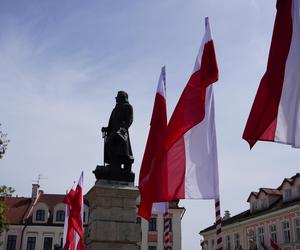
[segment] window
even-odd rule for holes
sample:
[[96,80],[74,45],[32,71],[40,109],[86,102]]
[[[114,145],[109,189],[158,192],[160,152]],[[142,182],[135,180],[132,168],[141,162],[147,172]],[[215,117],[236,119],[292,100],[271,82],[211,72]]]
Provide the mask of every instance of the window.
[[262,209],[266,209],[268,206],[267,198],[263,198],[261,201],[261,203]]
[[295,187],[297,188],[297,196],[300,197],[300,186]]
[[52,237],[45,237],[44,240],[43,246],[43,250],[52,250]]
[[248,242],[249,248],[250,250],[255,249],[257,249],[256,243],[256,239],[255,234],[253,229],[248,229],[248,235],[247,233],[248,238]]
[[59,210],[57,211],[56,212],[56,221],[63,222],[65,219],[65,211],[63,210]]
[[286,221],[282,223],[283,232],[284,242],[285,243],[289,243],[290,241],[290,228],[289,223],[290,222]]
[[257,232],[258,240],[258,244],[260,244],[260,245],[264,244],[264,228],[262,227],[258,227]]
[[36,237],[28,237],[27,240],[27,246],[26,250],[35,250],[36,241]]
[[210,249],[212,250],[215,250],[215,242],[213,238],[211,241]]
[[150,246],[149,245],[148,250],[156,250],[157,249],[156,246]]
[[269,226],[270,235],[273,241],[276,242],[277,242],[277,237],[276,226],[277,225],[273,224]]
[[240,249],[240,237],[239,233],[235,233],[234,236],[234,249]]
[[7,245],[6,249],[9,250],[15,250],[16,248],[16,242],[17,236],[15,235],[8,235],[7,241]]
[[292,197],[292,190],[290,189],[288,189],[284,191],[284,201],[290,201]]
[[298,243],[300,240],[300,218],[296,218],[295,221],[295,238]]
[[157,230],[156,227],[156,218],[151,218],[149,222],[149,231],[156,231]]
[[225,242],[226,250],[231,250],[231,243],[230,240],[231,242],[230,235],[227,235],[225,239]]
[[36,221],[45,221],[45,210],[42,210],[40,209],[36,211]]
[[257,203],[255,200],[254,203],[253,201],[251,205],[252,207],[252,211],[255,211],[257,208]]

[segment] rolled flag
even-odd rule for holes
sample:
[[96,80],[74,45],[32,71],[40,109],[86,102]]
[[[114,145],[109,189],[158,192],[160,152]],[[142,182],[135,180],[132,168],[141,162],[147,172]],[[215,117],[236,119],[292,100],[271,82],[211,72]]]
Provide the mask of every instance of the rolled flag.
[[74,197],[75,193],[75,190],[74,185],[69,192],[68,191],[64,199],[65,207],[65,218],[64,222],[63,241],[63,246],[67,245],[71,250],[75,249],[75,238],[74,231],[69,229],[68,225],[70,212],[72,205],[72,201]]
[[83,212],[84,208],[83,201],[83,172],[82,172],[77,185],[75,189],[73,187],[70,191],[66,196],[64,201],[67,207],[66,212],[67,210],[64,228],[64,240],[63,244],[64,250],[85,250],[84,244],[83,233],[84,233],[83,228]]
[[153,165],[153,161],[158,153],[158,145],[163,144],[164,135],[167,125],[167,119],[166,96],[166,71],[164,65],[161,70],[156,93],[152,115],[150,124],[150,128],[143,158],[139,178],[139,185],[141,197],[141,201],[139,206],[138,213],[141,216],[148,219],[151,217],[151,214],[164,214],[168,209],[168,202],[154,203],[152,207],[152,202],[146,202],[149,200],[145,199],[147,195],[141,187],[144,180],[149,173]]
[[218,70],[214,47],[208,17],[205,20],[205,34],[198,54],[193,72],[185,88],[173,113],[167,128],[164,142],[154,163],[150,173],[144,181],[142,188],[149,202],[170,201],[181,199],[215,199],[219,197],[217,151],[214,114],[214,102],[212,84],[218,80]]
[[293,147],[300,147],[300,87],[300,80],[300,0],[277,0],[277,10],[269,56],[266,72],[261,80],[245,129],[242,137],[248,142],[251,149],[258,140],[276,142],[290,145]]

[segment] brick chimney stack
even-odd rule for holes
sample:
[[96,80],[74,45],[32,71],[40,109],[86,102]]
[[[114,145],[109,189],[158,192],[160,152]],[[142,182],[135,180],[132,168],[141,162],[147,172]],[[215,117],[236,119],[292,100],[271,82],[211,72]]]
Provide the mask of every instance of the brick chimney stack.
[[32,194],[31,198],[34,199],[36,198],[38,194],[38,190],[40,186],[38,185],[40,184],[32,184]]

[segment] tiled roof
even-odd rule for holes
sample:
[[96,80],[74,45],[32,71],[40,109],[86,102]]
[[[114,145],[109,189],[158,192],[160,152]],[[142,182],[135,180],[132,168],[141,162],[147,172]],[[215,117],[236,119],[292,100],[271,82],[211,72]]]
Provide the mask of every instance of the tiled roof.
[[57,194],[47,194],[41,193],[39,197],[38,202],[42,202],[47,204],[49,207],[53,207],[57,204],[60,203],[64,203],[64,199],[65,195]]
[[292,186],[297,177],[300,177],[300,173],[296,173],[295,175],[290,178],[285,178],[282,183],[277,189],[269,188],[261,188],[260,187],[259,192],[251,192],[249,196],[248,197],[247,202],[249,202],[251,196],[254,195],[257,199],[259,195],[262,192],[266,193],[268,195],[273,195],[282,196],[281,189],[284,184],[284,183],[288,182]]
[[287,182],[292,185],[293,185],[294,182],[297,177],[300,177],[300,173],[297,173],[297,174],[293,176],[290,178],[285,178],[282,183],[277,189],[280,190],[284,184],[286,182]]
[[[22,197],[7,197],[4,202],[6,207],[6,216],[10,224],[22,224],[25,222],[23,221],[28,215],[27,222],[27,223],[31,224],[32,222],[32,214],[27,213],[32,212],[31,208],[34,204],[34,200],[30,198]],[[50,214],[49,219],[47,224],[53,224],[53,218],[54,208],[57,204],[65,202],[64,201],[64,199],[65,195],[57,194],[45,194],[41,192],[36,203],[37,204],[41,202],[46,204],[48,205]],[[84,203],[88,206],[88,203],[86,199],[84,199]]]
[[247,200],[248,203],[249,201],[251,196],[254,195],[256,199],[257,198],[258,198],[260,194],[260,193],[264,192],[265,194],[270,195],[282,196],[282,195],[281,191],[277,189],[267,188],[261,188],[260,187],[259,192],[251,192]]
[[282,195],[281,191],[277,189],[267,188],[260,188],[260,191],[264,192],[269,195],[276,195],[280,196]]
[[26,213],[30,208],[32,201],[32,199],[30,198],[18,197],[7,197],[6,199],[5,197],[4,203],[6,207],[6,217],[8,220],[10,224],[22,224],[23,219]]

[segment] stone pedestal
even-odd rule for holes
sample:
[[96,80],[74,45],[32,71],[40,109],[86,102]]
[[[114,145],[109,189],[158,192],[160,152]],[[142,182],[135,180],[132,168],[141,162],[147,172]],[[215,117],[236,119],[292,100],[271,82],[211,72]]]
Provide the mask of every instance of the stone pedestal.
[[88,228],[86,238],[86,244],[87,250],[137,250],[138,246],[137,243],[141,241],[141,229],[140,224],[137,223],[136,214],[136,199],[139,193],[138,188],[134,187],[133,183],[103,180],[99,179],[93,187],[89,191],[86,196],[89,202],[90,210]]

